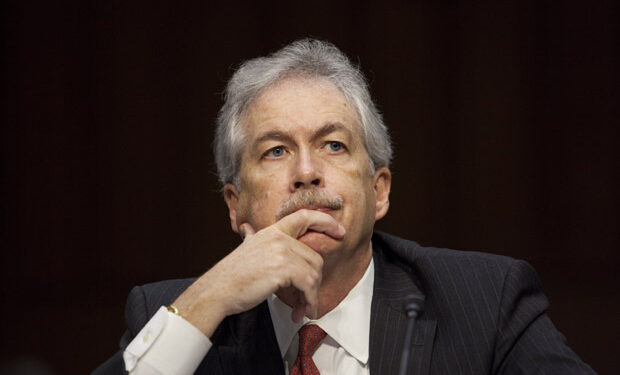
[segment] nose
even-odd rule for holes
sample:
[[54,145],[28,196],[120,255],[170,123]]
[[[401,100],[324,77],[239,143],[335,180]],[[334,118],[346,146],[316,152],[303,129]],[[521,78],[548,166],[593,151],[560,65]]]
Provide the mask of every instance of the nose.
[[312,155],[311,151],[300,150],[295,161],[294,172],[291,186],[292,192],[301,188],[318,187],[323,184],[323,179],[321,169],[320,161],[317,156]]

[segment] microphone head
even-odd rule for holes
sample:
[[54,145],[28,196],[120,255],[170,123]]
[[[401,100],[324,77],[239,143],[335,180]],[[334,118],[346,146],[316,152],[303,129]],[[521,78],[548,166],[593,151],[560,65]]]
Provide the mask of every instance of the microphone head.
[[420,295],[411,295],[407,297],[404,303],[404,309],[408,317],[416,316],[420,314],[424,307],[424,297]]

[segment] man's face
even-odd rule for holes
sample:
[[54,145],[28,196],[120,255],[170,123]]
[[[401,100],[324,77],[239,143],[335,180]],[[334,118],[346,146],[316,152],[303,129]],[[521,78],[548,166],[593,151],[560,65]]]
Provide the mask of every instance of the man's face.
[[367,154],[360,134],[361,130],[356,111],[337,88],[327,80],[289,78],[267,89],[247,109],[243,124],[247,138],[245,148],[242,152],[239,191],[231,183],[225,187],[225,197],[229,208],[232,227],[236,232],[241,224],[248,223],[257,231],[274,223],[282,216],[303,208],[320,210],[329,214],[346,228],[345,238],[339,241],[322,233],[308,232],[299,239],[324,256],[341,253],[340,249],[354,250],[369,243],[375,221],[385,215],[389,204],[390,172],[385,168],[379,168],[372,176]]

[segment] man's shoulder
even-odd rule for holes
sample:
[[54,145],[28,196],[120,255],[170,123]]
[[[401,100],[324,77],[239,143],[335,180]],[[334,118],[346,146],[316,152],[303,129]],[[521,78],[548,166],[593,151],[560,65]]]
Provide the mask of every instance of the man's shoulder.
[[[436,247],[424,247],[415,242],[384,233],[377,232],[373,238],[373,245],[377,251],[376,257],[383,268],[380,272],[388,272],[392,275],[402,273],[408,275],[426,297],[428,303],[438,310],[451,311],[461,305],[463,296],[467,296],[467,306],[499,306],[505,293],[521,290],[540,290],[540,281],[535,271],[527,262],[500,255],[474,251],[462,251]],[[546,307],[546,299],[541,299],[541,311]]]
[[439,261],[458,262],[465,260],[470,260],[480,262],[494,262],[509,265],[517,260],[507,256],[477,251],[465,251],[439,247],[427,246],[423,246],[414,241],[406,239],[387,233],[375,230],[373,238],[373,243],[377,243],[383,249],[394,253],[405,260],[412,261],[422,261],[426,259]]
[[506,256],[476,251],[466,251],[435,247],[422,246],[416,242],[382,232],[376,231],[373,237],[373,245],[381,251],[394,262],[404,264],[420,277],[428,277],[439,280],[446,278],[452,278],[458,275],[463,278],[474,278],[478,279],[489,278],[495,281],[502,280],[513,266],[520,265],[530,268],[526,262]]

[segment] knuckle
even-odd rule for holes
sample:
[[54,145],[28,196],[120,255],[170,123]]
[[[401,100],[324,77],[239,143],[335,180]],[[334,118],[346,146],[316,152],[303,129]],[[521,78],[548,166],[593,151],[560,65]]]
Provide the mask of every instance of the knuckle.
[[320,277],[318,273],[316,272],[312,272],[309,276],[308,280],[309,282],[309,286],[314,289],[318,287],[320,283]]
[[322,256],[318,254],[315,255],[317,255],[316,260],[317,265],[320,271],[321,270],[322,270],[324,264],[324,260]]
[[270,258],[273,265],[276,269],[278,269],[282,267],[282,265],[286,264],[285,259],[285,257],[280,247],[276,247],[275,251],[271,254]]
[[275,282],[279,289],[280,288],[285,288],[289,286],[291,284],[288,278],[282,275],[279,275],[275,276]]
[[302,209],[298,211],[300,212],[300,214],[303,219],[309,219],[310,214],[308,209]]
[[281,241],[285,239],[286,235],[283,231],[278,228],[274,228],[276,227],[272,228],[271,229],[269,233],[270,233],[270,238],[275,241]]
[[257,232],[249,238],[250,237],[246,236],[245,240],[251,241],[255,243],[258,243],[264,239],[269,234],[264,230],[262,230]]

